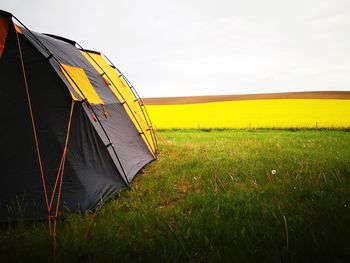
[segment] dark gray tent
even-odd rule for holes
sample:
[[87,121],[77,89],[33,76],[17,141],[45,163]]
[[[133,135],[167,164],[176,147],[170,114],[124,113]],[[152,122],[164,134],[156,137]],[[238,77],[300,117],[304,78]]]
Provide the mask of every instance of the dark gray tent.
[[35,220],[63,214],[67,211],[79,212],[97,208],[101,200],[106,200],[127,187],[138,171],[145,165],[156,158],[157,150],[155,138],[150,121],[143,105],[136,92],[122,73],[100,53],[79,48],[75,42],[61,37],[36,33],[29,30],[11,14],[0,10],[0,90],[2,105],[0,116],[2,123],[0,131],[1,180],[0,185],[0,221],[17,220],[19,216],[27,220]]

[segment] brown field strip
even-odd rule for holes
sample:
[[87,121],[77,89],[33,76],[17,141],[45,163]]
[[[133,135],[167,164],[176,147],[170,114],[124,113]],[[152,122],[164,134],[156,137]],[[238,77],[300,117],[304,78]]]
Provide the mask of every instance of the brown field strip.
[[147,105],[162,105],[185,104],[195,104],[199,103],[220,102],[228,101],[251,100],[257,100],[280,99],[331,99],[350,100],[350,91],[324,91],[320,92],[317,91],[313,92],[299,92],[277,93],[255,94],[229,95],[198,96],[176,97],[143,98],[142,101]]

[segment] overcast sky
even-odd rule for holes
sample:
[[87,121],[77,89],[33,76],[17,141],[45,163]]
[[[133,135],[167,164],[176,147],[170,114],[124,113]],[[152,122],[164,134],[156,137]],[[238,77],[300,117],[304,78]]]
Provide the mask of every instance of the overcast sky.
[[80,43],[84,48],[98,50],[107,55],[125,74],[143,97],[203,95],[323,90],[350,90],[350,0],[344,0],[215,0],[154,0],[124,1],[102,0],[98,1],[84,0],[62,0],[58,1],[40,0],[0,0],[0,8],[13,13],[32,30],[64,36]]

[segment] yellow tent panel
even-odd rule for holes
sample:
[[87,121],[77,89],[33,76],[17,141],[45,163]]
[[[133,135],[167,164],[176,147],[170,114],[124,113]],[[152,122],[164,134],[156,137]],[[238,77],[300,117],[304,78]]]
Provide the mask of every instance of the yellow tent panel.
[[148,146],[152,153],[155,155],[156,147],[153,137],[152,132],[149,127],[142,108],[138,100],[133,93],[131,89],[124,79],[122,75],[118,70],[113,67],[104,59],[102,55],[98,53],[81,50],[81,52],[96,70],[100,73],[104,80],[111,90],[124,106],[124,107],[130,118],[133,122],[135,126],[142,135],[145,142]]
[[89,103],[96,104],[104,104],[103,102],[93,87],[83,69],[81,68],[74,67],[63,64],[61,64],[61,67],[62,71],[67,79],[70,83],[73,88],[77,93],[80,97],[81,98],[77,98],[71,93],[73,99],[77,101],[85,98],[87,99]]

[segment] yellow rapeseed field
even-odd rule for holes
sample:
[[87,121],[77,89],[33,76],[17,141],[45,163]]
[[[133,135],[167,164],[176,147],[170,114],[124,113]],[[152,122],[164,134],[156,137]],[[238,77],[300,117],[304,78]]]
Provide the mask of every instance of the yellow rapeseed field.
[[350,127],[350,100],[320,99],[275,99],[271,100],[251,100],[220,102],[192,104],[164,105],[148,105],[147,107],[154,126],[159,129],[184,128],[188,129],[191,128],[257,128],[261,127],[266,128],[300,128],[305,127],[310,128],[314,127],[325,128],[329,128]]

